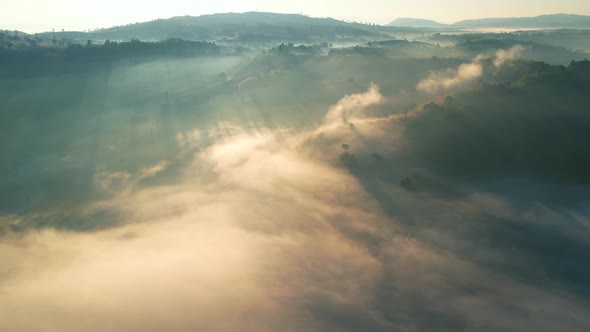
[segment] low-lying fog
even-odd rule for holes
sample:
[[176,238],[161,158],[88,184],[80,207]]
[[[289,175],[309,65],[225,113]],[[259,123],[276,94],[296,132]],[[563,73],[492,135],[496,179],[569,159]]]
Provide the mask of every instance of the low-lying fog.
[[589,177],[582,168],[590,164],[585,143],[590,116],[586,114],[588,67],[584,61],[566,68],[521,61],[532,48],[521,44],[462,59],[412,59],[360,53],[307,56],[264,54],[249,58],[241,56],[114,62],[86,70],[0,79],[6,110],[1,117],[0,208],[0,330],[5,331],[440,331],[588,331],[590,327],[590,266],[590,222],[587,202]]

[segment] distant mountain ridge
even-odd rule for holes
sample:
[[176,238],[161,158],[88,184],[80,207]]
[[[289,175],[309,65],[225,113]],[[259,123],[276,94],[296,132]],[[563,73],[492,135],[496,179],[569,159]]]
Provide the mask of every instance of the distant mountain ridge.
[[533,17],[490,18],[465,20],[452,24],[444,24],[432,20],[409,18],[403,18],[397,19],[390,23],[389,26],[412,27],[445,28],[445,27],[454,28],[590,28],[590,16],[569,14],[554,14],[550,15],[544,15]]
[[493,18],[463,21],[448,25],[431,20],[407,18],[398,19],[386,26],[342,21],[331,18],[316,18],[298,14],[283,14],[264,12],[247,12],[245,13],[226,13],[197,16],[181,16],[95,30],[87,32],[74,31],[48,32],[31,35],[52,40],[71,39],[85,44],[87,40],[102,42],[107,41],[128,41],[134,39],[145,41],[158,41],[175,38],[191,41],[212,41],[224,44],[233,43],[241,43],[254,46],[265,46],[288,42],[308,44],[325,42],[346,43],[380,39],[385,40],[395,38],[394,33],[410,33],[434,31],[438,29],[458,30],[463,29],[492,28],[555,28],[590,29],[590,16],[562,14],[520,18]]
[[389,26],[412,27],[418,27],[437,28],[448,27],[447,24],[440,23],[433,20],[424,19],[408,18],[399,18],[388,24]]
[[[171,38],[178,38],[197,41],[206,40],[232,40],[246,42],[254,40],[259,41],[282,41],[289,40],[295,42],[311,41],[315,39],[336,36],[344,38],[349,37],[374,37],[380,35],[379,27],[362,24],[345,22],[330,18],[315,18],[297,14],[282,14],[263,12],[248,12],[244,13],[225,13],[196,16],[181,16],[101,29],[89,32],[85,35],[90,39],[115,40],[126,40],[135,39],[156,41]],[[66,35],[73,32],[63,32]]]
[[475,27],[506,28],[590,28],[590,16],[567,14],[554,14],[552,15],[544,15],[533,17],[498,18],[493,18],[470,20],[466,20],[455,23],[454,26],[469,27]]

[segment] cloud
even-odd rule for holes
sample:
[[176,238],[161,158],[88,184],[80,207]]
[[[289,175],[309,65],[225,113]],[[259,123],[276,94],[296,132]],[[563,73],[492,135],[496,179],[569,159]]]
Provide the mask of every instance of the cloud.
[[[329,317],[342,310],[362,308],[366,327],[384,325],[377,314],[367,308],[371,288],[379,277],[380,263],[363,248],[336,228],[346,228],[348,235],[378,232],[381,217],[378,210],[352,177],[344,171],[300,158],[284,142],[276,142],[268,131],[257,134],[238,133],[234,136],[224,138],[196,155],[192,163],[186,165],[183,183],[144,188],[134,185],[138,180],[159,173],[166,165],[162,163],[125,176],[129,181],[120,194],[89,207],[118,211],[121,226],[96,232],[72,233],[48,229],[5,236],[0,246],[3,264],[0,270],[0,310],[3,314],[0,330],[54,331],[128,331],[195,330],[236,331],[317,330],[336,323]],[[367,210],[351,208],[352,203]],[[317,311],[312,318],[306,310]],[[326,304],[314,310],[318,303]]]
[[442,71],[431,73],[429,77],[419,82],[416,89],[433,94],[445,89],[449,89],[465,83],[473,81],[481,77],[483,73],[483,66],[478,63],[469,63],[465,64],[461,64],[457,69],[449,69]]
[[[435,94],[439,92],[460,86],[467,83],[475,81],[483,76],[484,72],[484,68],[483,61],[487,59],[484,55],[479,55],[470,62],[462,64],[455,69],[450,68],[440,71],[433,72],[426,78],[419,82],[416,89],[431,94]],[[520,45],[517,45],[508,50],[498,50],[491,60],[496,68],[499,69],[504,66],[507,62],[517,59],[522,55],[526,48]]]
[[143,180],[153,177],[167,168],[169,162],[162,161],[152,166],[140,169],[135,175],[128,172],[115,172],[111,173],[99,172],[97,175],[95,180],[100,188],[101,189],[112,194],[118,194],[128,192],[130,191]]
[[325,117],[325,123],[329,126],[337,125],[343,123],[348,123],[360,119],[367,119],[367,111],[369,107],[383,102],[384,98],[379,92],[380,88],[377,84],[371,83],[369,88],[366,92],[362,93],[348,95],[339,100],[335,105],[331,106]]
[[508,50],[498,50],[495,55],[493,62],[496,68],[500,68],[504,66],[508,62],[520,58],[527,48],[521,45],[517,45]]

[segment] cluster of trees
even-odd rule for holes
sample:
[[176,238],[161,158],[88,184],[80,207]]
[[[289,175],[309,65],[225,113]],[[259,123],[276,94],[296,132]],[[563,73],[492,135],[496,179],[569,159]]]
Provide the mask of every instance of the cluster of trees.
[[587,143],[590,139],[590,113],[587,106],[590,102],[590,61],[573,61],[568,67],[541,65],[523,62],[518,65],[528,68],[528,72],[520,79],[509,84],[487,85],[478,90],[449,97],[443,103],[437,102],[426,105],[423,112],[419,112],[405,120],[404,129],[407,150],[412,156],[425,161],[436,170],[448,174],[480,178],[487,178],[496,176],[513,178],[526,177],[540,178],[547,182],[590,183],[590,148]]
[[[155,42],[144,42],[136,39],[126,42],[115,42],[107,40],[104,44],[94,44],[90,39],[84,44],[74,43],[70,43],[65,46],[34,43],[29,43],[21,47],[0,47],[0,59],[19,61],[30,59],[55,58],[65,58],[69,60],[102,59],[109,59],[125,57],[154,56],[166,55],[169,56],[190,56],[217,55],[221,53],[221,48],[214,43],[202,41],[188,41],[175,38],[171,38],[163,41]],[[4,40],[0,36],[0,41]]]
[[89,39],[84,46],[77,44],[69,46],[67,50],[71,54],[84,54],[100,56],[115,56],[132,55],[136,56],[141,55],[216,55],[220,53],[220,47],[214,43],[203,41],[189,41],[176,38],[172,38],[157,42],[144,42],[137,39],[133,39],[128,42],[116,42],[107,40],[103,45],[94,45]]
[[307,46],[303,45],[296,46],[292,43],[285,44],[283,43],[276,47],[273,47],[270,51],[271,53],[286,54],[310,54],[310,55],[322,53],[322,50],[331,48],[333,45],[330,43],[325,42],[315,45],[311,45]]
[[23,33],[16,31],[0,31],[0,49],[9,49],[27,47],[33,47],[39,45],[42,41],[41,39],[33,36],[27,35]]

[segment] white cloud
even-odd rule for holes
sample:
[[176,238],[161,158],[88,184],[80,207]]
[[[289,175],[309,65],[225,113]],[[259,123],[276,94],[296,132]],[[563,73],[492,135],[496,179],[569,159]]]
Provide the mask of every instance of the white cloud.
[[483,70],[483,66],[479,63],[469,63],[465,64],[461,64],[457,69],[449,69],[431,73],[429,77],[418,83],[417,89],[429,93],[434,94],[440,91],[452,88],[468,82],[471,82],[481,77]]
[[[431,72],[428,77],[419,82],[416,88],[421,91],[431,94],[435,94],[445,90],[455,88],[467,83],[473,82],[482,77],[484,70],[483,61],[487,58],[481,54],[468,63],[462,64],[455,69],[451,68],[439,71]],[[494,65],[498,70],[508,62],[519,58],[526,49],[526,48],[520,45],[517,45],[507,50],[498,50],[492,59]]]
[[369,88],[366,92],[362,93],[348,95],[339,100],[335,105],[331,106],[325,117],[325,123],[329,126],[338,125],[345,123],[352,122],[359,119],[364,119],[367,117],[366,113],[369,107],[383,102],[384,98],[379,91],[379,87],[377,84],[371,83]]
[[517,45],[507,50],[498,50],[495,55],[494,64],[498,69],[504,66],[507,62],[515,60],[521,57],[526,50],[525,46]]

